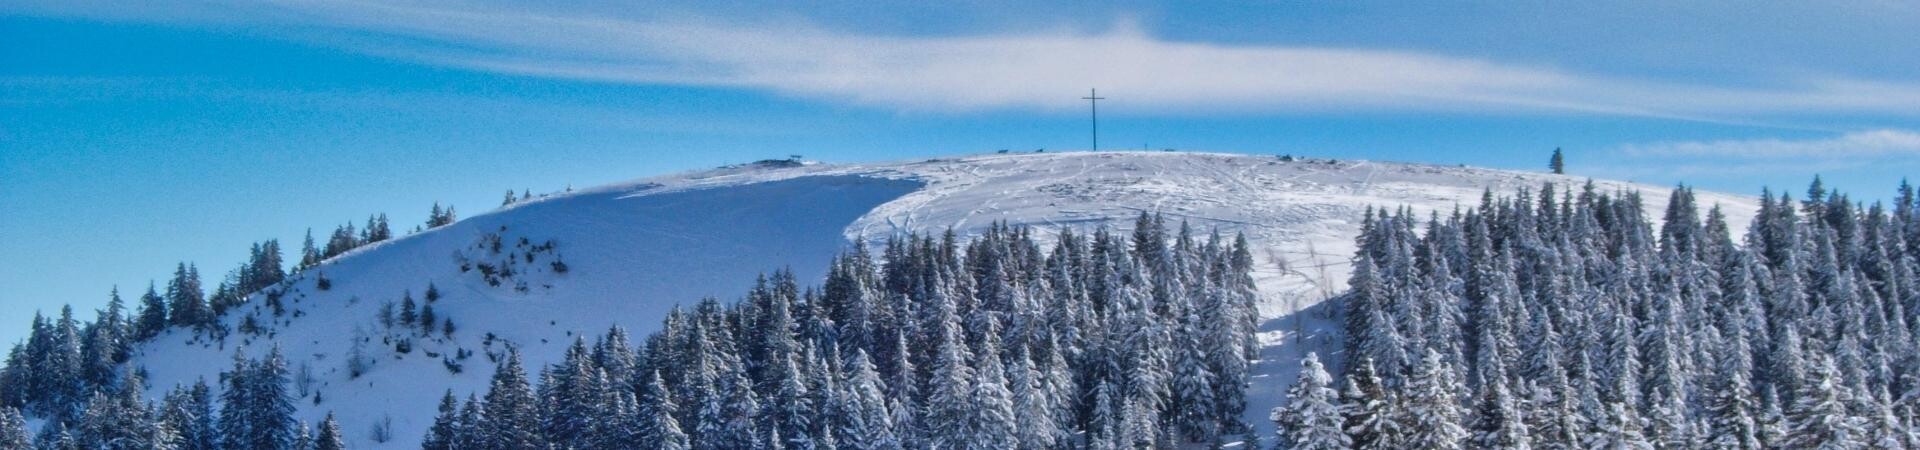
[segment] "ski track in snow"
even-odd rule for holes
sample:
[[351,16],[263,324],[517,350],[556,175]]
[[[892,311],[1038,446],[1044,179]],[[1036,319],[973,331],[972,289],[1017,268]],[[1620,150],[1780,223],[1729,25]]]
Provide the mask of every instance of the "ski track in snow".
[[[300,419],[315,423],[330,410],[336,413],[353,448],[414,448],[432,420],[441,392],[484,394],[494,363],[487,358],[510,342],[520,347],[530,372],[557,360],[576,336],[595,337],[617,323],[639,344],[674,304],[689,305],[708,295],[729,301],[744,293],[757,274],[788,266],[805,282],[818,283],[830,258],[856,240],[873,247],[899,232],[976,234],[997,221],[1030,226],[1044,239],[1066,226],[1084,232],[1103,226],[1126,232],[1143,210],[1190,223],[1197,232],[1245,233],[1254,248],[1256,284],[1260,292],[1262,355],[1255,368],[1246,419],[1268,433],[1267,411],[1280,403],[1306,351],[1318,351],[1337,365],[1339,336],[1324,294],[1343,290],[1360,219],[1367,206],[1408,207],[1419,217],[1476,205],[1484,189],[1502,195],[1552,182],[1558,189],[1579,188],[1585,178],[1540,173],[1367,161],[1281,160],[1270,156],[1153,152],[1084,152],[988,155],[876,164],[771,167],[748,165],[645,179],[525,201],[430,231],[356,250],[298,276],[285,300],[290,316],[274,318],[258,296],[225,318],[232,327],[250,312],[274,329],[272,336],[231,335],[224,346],[188,341],[190,335],[176,329],[143,346],[134,363],[150,372],[150,398],[200,377],[214,384],[236,350],[258,357],[274,342],[283,347],[293,371],[308,365],[321,400],[297,399]],[[452,255],[503,226],[505,239],[554,240],[571,271],[562,275],[543,270],[547,256],[518,276],[533,285],[527,294],[485,284],[476,273],[460,273]],[[381,342],[376,310],[410,290],[418,302],[430,281],[444,293],[434,312],[459,326],[452,340],[415,337],[413,352],[399,356]],[[1703,207],[1721,205],[1739,234],[1757,206],[1752,197],[1697,192]],[[365,348],[377,361],[367,375],[349,380],[344,362],[356,329],[372,339]],[[1654,219],[1665,207],[1668,188],[1595,180],[1600,191],[1640,191]],[[427,352],[448,356],[461,347],[475,352],[457,375]],[[371,441],[371,424],[390,415],[395,439],[382,444]],[[312,278],[324,272],[334,287],[319,292]],[[490,332],[497,342],[481,345]]]

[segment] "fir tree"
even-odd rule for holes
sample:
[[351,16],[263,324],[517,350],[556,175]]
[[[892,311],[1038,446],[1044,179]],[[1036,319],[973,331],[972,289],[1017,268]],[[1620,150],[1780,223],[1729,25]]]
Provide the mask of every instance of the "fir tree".
[[1454,393],[1455,378],[1437,351],[1430,350],[1417,366],[1403,389],[1406,396],[1404,402],[1405,406],[1393,420],[1410,432],[1405,443],[1406,448],[1437,449],[1463,449],[1468,435],[1462,425],[1465,413],[1455,400]]
[[288,448],[294,450],[312,450],[314,447],[314,440],[313,431],[307,423],[301,422],[296,429],[293,442]]
[[640,391],[637,415],[640,421],[639,442],[655,443],[662,450],[685,450],[690,448],[688,437],[682,430],[672,414],[677,408],[658,372],[651,372]]
[[458,401],[449,389],[444,394],[438,407],[438,413],[433,423],[422,442],[422,450],[452,450],[456,440],[459,426]]
[[11,407],[0,407],[0,450],[27,450],[32,448],[26,422],[19,410]]
[[[968,404],[969,412],[967,422],[969,426],[965,448],[985,450],[1014,448],[1018,445],[1016,432],[1019,425],[1015,420],[1011,395],[1007,388],[1007,383],[996,338],[981,339],[981,347],[976,349],[975,376]],[[985,336],[997,336],[999,328],[996,321],[989,321],[989,325],[982,331]]]
[[101,392],[96,392],[81,417],[75,438],[79,446],[92,449],[123,449],[127,450],[157,448],[169,448],[177,445],[178,435],[154,419],[148,406],[141,396],[142,383],[138,377],[130,375],[121,388],[111,395]]
[[1475,448],[1490,449],[1526,450],[1532,448],[1532,437],[1526,424],[1522,419],[1518,405],[1504,383],[1493,383],[1483,389],[1476,410],[1474,432]]
[[293,407],[285,389],[287,378],[285,364],[276,346],[265,359],[256,361],[248,359],[236,350],[233,369],[222,374],[223,391],[217,432],[222,449],[284,449],[291,446],[297,422],[292,418]]
[[[837,435],[844,437],[843,445],[852,450],[897,450],[904,447],[893,429],[892,417],[879,375],[863,350],[856,350],[848,365],[844,380],[840,383],[846,391],[840,398],[842,402],[840,408],[845,418]],[[1030,425],[1034,422],[1023,421],[1020,423]]]
[[197,269],[181,262],[177,267],[173,279],[168,283],[166,291],[170,323],[172,325],[191,327],[198,327],[211,323],[211,313],[206,304]]
[[1353,444],[1343,427],[1344,420],[1339,404],[1338,395],[1332,387],[1331,377],[1320,363],[1317,354],[1310,352],[1303,360],[1299,378],[1289,392],[1287,405],[1275,410],[1272,416],[1279,430],[1278,438],[1288,449],[1311,450],[1346,450]]
[[744,371],[736,367],[724,373],[718,382],[719,392],[709,396],[699,415],[699,438],[692,441],[694,449],[728,449],[753,448],[756,440],[763,436],[754,422],[760,413],[760,407]]
[[411,296],[410,292],[405,292],[399,306],[399,310],[397,316],[398,322],[401,327],[410,328],[414,327],[419,317],[417,310],[417,305]]
[[1396,410],[1400,407],[1398,398],[1390,396],[1375,373],[1371,360],[1363,360],[1347,378],[1347,386],[1342,394],[1344,421],[1343,430],[1348,434],[1355,450],[1383,450],[1399,448],[1400,444],[1406,440],[1406,433],[1394,419],[1401,414]]
[[948,297],[942,296],[934,307],[935,313],[934,328],[940,337],[932,368],[932,377],[928,384],[930,390],[928,404],[932,410],[926,415],[925,431],[930,446],[942,448],[965,448],[970,438],[970,420],[973,414],[972,383],[976,374],[968,362],[972,358],[954,312],[955,306]]
[[1728,334],[1718,355],[1718,376],[1717,385],[1709,394],[1710,425],[1712,432],[1709,445],[1717,449],[1761,450],[1759,423],[1755,418],[1759,406],[1750,379],[1753,370],[1751,357],[1752,351],[1749,347],[1744,329],[1738,324],[1728,324],[1725,328]]
[[345,450],[345,446],[339,423],[335,419],[333,414],[329,412],[322,421],[317,433],[314,437],[313,450]]
[[477,430],[483,434],[479,439],[488,449],[515,450],[530,450],[543,449],[547,444],[540,431],[539,404],[526,377],[526,373],[521,364],[518,350],[510,347],[505,359],[493,376]]
[[219,448],[218,430],[214,423],[215,418],[210,389],[204,380],[199,380],[191,387],[177,387],[166,395],[161,404],[159,414],[159,421],[178,435],[177,450],[214,450]]
[[322,255],[317,247],[313,237],[312,228],[307,228],[301,251],[301,257],[296,266],[296,273],[317,266],[323,259]]
[[153,284],[150,283],[148,290],[141,297],[141,307],[135,327],[136,341],[143,341],[149,340],[165,330],[170,322],[170,318],[167,305],[163,297],[158,294]]
[[1867,433],[1863,428],[1860,419],[1852,414],[1847,408],[1849,401],[1845,387],[1840,384],[1838,370],[1830,359],[1818,358],[1807,382],[1802,385],[1794,397],[1793,407],[1787,411],[1786,417],[1790,426],[1784,445],[1789,448],[1832,450],[1857,449],[1866,448]]
[[1060,410],[1052,403],[1054,396],[1044,375],[1037,370],[1026,351],[1017,351],[1012,365],[1008,367],[1009,379],[1009,391],[1014,402],[1013,411],[1019,448],[1036,449],[1053,448],[1062,433],[1057,427],[1059,423],[1055,413]]

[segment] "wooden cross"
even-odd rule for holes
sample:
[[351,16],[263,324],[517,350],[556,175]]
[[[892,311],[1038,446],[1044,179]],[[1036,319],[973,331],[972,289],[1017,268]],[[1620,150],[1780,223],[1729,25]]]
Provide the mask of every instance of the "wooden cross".
[[1104,97],[1098,97],[1096,89],[1090,89],[1090,95],[1081,99],[1089,100],[1092,113],[1092,146],[1094,151],[1098,151],[1097,115],[1097,101],[1105,99]]

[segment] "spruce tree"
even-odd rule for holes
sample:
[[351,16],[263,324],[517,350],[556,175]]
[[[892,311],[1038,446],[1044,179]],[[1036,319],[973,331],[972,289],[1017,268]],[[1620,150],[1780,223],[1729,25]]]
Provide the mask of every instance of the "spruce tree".
[[456,434],[459,426],[458,402],[449,388],[444,394],[438,406],[438,413],[421,444],[423,450],[452,450],[457,438]]
[[12,407],[0,406],[0,450],[27,450],[32,448],[26,422],[19,410]]
[[335,419],[330,411],[325,417],[313,439],[313,450],[345,450],[345,446],[339,423]]
[[970,420],[974,411],[971,384],[976,377],[974,368],[969,364],[970,352],[954,312],[955,306],[949,297],[941,296],[934,306],[934,325],[939,344],[932,362],[932,377],[928,383],[929,394],[928,405],[931,410],[926,416],[925,431],[930,447],[964,449],[970,440]]
[[1061,434],[1056,416],[1057,409],[1052,402],[1054,396],[1044,375],[1036,369],[1027,351],[1016,351],[1012,365],[1008,367],[1009,379],[1009,391],[1012,395],[1014,419],[1019,447],[1039,449],[1052,448]]
[[1709,445],[1716,449],[1735,450],[1761,450],[1759,423],[1755,417],[1758,412],[1757,396],[1750,381],[1752,370],[1751,351],[1744,329],[1738,324],[1729,324],[1724,345],[1718,354],[1717,381],[1715,388],[1709,392],[1708,407],[1711,415],[1709,424],[1712,431]]
[[288,448],[292,450],[312,450],[314,447],[314,438],[312,429],[307,423],[301,422],[296,429],[294,440]]
[[[1015,422],[1012,398],[1009,392],[997,340],[991,337],[981,340],[981,347],[976,349],[975,376],[969,401],[968,434],[965,448],[983,450],[1017,448],[1016,432],[1020,424]],[[999,336],[997,321],[989,321],[989,325],[982,331],[985,336]]]
[[658,372],[649,373],[640,391],[639,402],[637,414],[640,421],[640,442],[654,443],[662,450],[686,450],[691,447],[687,437],[673,415],[677,407]]
[[1210,442],[1217,434],[1221,421],[1217,414],[1215,386],[1220,383],[1209,364],[1208,349],[1200,344],[1197,316],[1190,316],[1182,325],[1181,339],[1183,343],[1172,350],[1174,354],[1172,382],[1176,408],[1174,421],[1182,438],[1190,442]]
[[[883,385],[875,368],[864,351],[857,349],[850,361],[841,385],[846,390],[840,397],[842,403],[840,407],[845,417],[838,435],[844,437],[843,445],[852,450],[897,450],[904,447],[896,434]],[[1023,436],[1032,434],[1023,429]],[[1031,425],[1033,421],[1020,423]]]
[[1347,377],[1347,385],[1341,394],[1341,409],[1344,416],[1344,429],[1353,443],[1353,448],[1357,450],[1383,450],[1397,448],[1406,438],[1406,433],[1394,419],[1399,415],[1399,398],[1388,393],[1378,377],[1370,360],[1364,360],[1359,362]]
[[197,269],[183,262],[177,266],[174,276],[167,286],[166,293],[170,321],[171,325],[190,327],[198,327],[211,323],[211,314],[206,304]]
[[479,439],[488,449],[513,450],[536,450],[545,448],[547,444],[540,430],[539,403],[528,381],[517,349],[509,347],[505,360],[496,370],[485,398],[485,402],[477,431],[483,435]]
[[1531,433],[1521,415],[1519,407],[1504,383],[1496,383],[1483,387],[1476,411],[1473,429],[1475,443],[1474,448],[1504,450],[1528,450],[1533,448]]
[[1604,417],[1595,423],[1596,429],[1588,435],[1587,448],[1598,450],[1652,450],[1656,447],[1641,434],[1638,418],[1625,403],[1616,401],[1607,403]]
[[1393,420],[1409,432],[1404,448],[1413,448],[1451,450],[1465,448],[1468,433],[1462,426],[1465,413],[1455,399],[1454,392],[1456,381],[1451,368],[1442,361],[1439,352],[1430,349],[1415,368],[1403,390],[1406,396],[1404,402],[1405,406]]
[[396,317],[400,326],[404,328],[410,328],[414,327],[419,317],[417,310],[417,305],[411,296],[410,292],[405,292],[399,307],[399,311]]
[[312,229],[308,227],[303,241],[300,260],[296,265],[296,273],[318,265],[323,259],[322,255],[317,247],[313,237]]
[[718,382],[719,390],[709,398],[700,411],[698,438],[692,441],[693,448],[702,450],[753,448],[756,441],[764,437],[755,422],[761,413],[759,404],[744,371],[736,366],[722,374]]
[[103,392],[95,392],[80,420],[75,437],[81,447],[97,449],[129,449],[169,448],[177,445],[178,436],[174,431],[155,420],[146,402],[141,396],[142,383],[137,375],[129,375],[122,387],[110,395]]
[[1332,387],[1332,379],[1321,364],[1316,353],[1310,352],[1302,361],[1302,368],[1295,384],[1289,391],[1287,404],[1275,410],[1272,416],[1278,428],[1278,438],[1288,449],[1309,450],[1346,450],[1353,444],[1343,427],[1344,420],[1339,404],[1338,395]]
[[1849,395],[1833,362],[1828,358],[1821,357],[1816,359],[1807,381],[1799,388],[1794,397],[1793,406],[1786,414],[1789,427],[1784,445],[1789,448],[1832,450],[1861,449],[1866,447],[1867,434],[1860,420],[1848,410]]
[[165,330],[170,322],[170,318],[167,305],[163,297],[158,294],[153,284],[151,282],[148,289],[141,297],[141,307],[135,327],[137,341],[145,341],[156,336]]
[[177,450],[214,450],[220,448],[210,388],[203,380],[198,380],[190,387],[177,387],[167,394],[160,405],[159,421],[178,435]]

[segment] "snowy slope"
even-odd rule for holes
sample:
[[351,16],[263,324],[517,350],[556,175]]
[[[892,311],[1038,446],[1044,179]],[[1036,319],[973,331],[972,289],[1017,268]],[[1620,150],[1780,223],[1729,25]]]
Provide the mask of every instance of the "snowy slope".
[[[1247,418],[1264,425],[1265,410],[1279,401],[1300,355],[1333,344],[1328,323],[1313,306],[1343,287],[1360,217],[1367,205],[1408,206],[1421,215],[1476,204],[1485,188],[1500,194],[1549,182],[1565,187],[1585,182],[1577,177],[1471,168],[1355,161],[1284,161],[1268,156],[1180,153],[1055,153],[982,156],[866,165],[753,165],[647,179],[525,202],[433,230],[356,251],[307,272],[284,299],[287,315],[275,319],[259,297],[226,318],[236,326],[249,313],[272,330],[269,336],[232,335],[224,348],[200,342],[178,330],[144,346],[136,364],[148,368],[155,398],[176,383],[215,379],[239,348],[256,357],[273,341],[282,346],[294,368],[308,366],[320,404],[301,399],[301,418],[315,422],[329,410],[337,413],[355,448],[415,448],[443,388],[452,387],[457,395],[483,391],[492,367],[485,352],[501,352],[504,340],[522,347],[530,369],[555,361],[576,334],[595,335],[618,323],[638,338],[653,330],[668,307],[710,296],[731,299],[745,291],[757,273],[791,266],[803,280],[818,281],[830,256],[858,238],[874,244],[897,232],[955,230],[965,236],[1000,220],[1050,231],[1066,226],[1126,228],[1140,211],[1158,212],[1205,229],[1246,233],[1255,248],[1266,346],[1256,376]],[[383,302],[398,302],[405,291],[421,302],[429,281],[443,292],[434,313],[454,320],[459,329],[450,339],[415,337],[413,352],[398,356],[381,339],[411,332],[385,329],[376,318]],[[1701,192],[1701,203],[1724,206],[1733,224],[1745,225],[1756,208],[1752,198]],[[365,353],[379,358],[366,375],[349,380],[346,362],[355,337],[366,337]],[[1665,208],[1666,188],[1599,181],[1601,190],[1641,190],[1654,214]],[[493,287],[475,267],[481,262],[505,267],[511,258],[517,275]],[[372,427],[390,416],[395,439],[379,446],[370,439]],[[440,362],[461,348],[476,352],[455,375]],[[317,272],[332,280],[331,290],[315,289]],[[568,271],[556,274],[550,262],[563,259]],[[503,243],[499,255],[489,248],[493,235]]]

